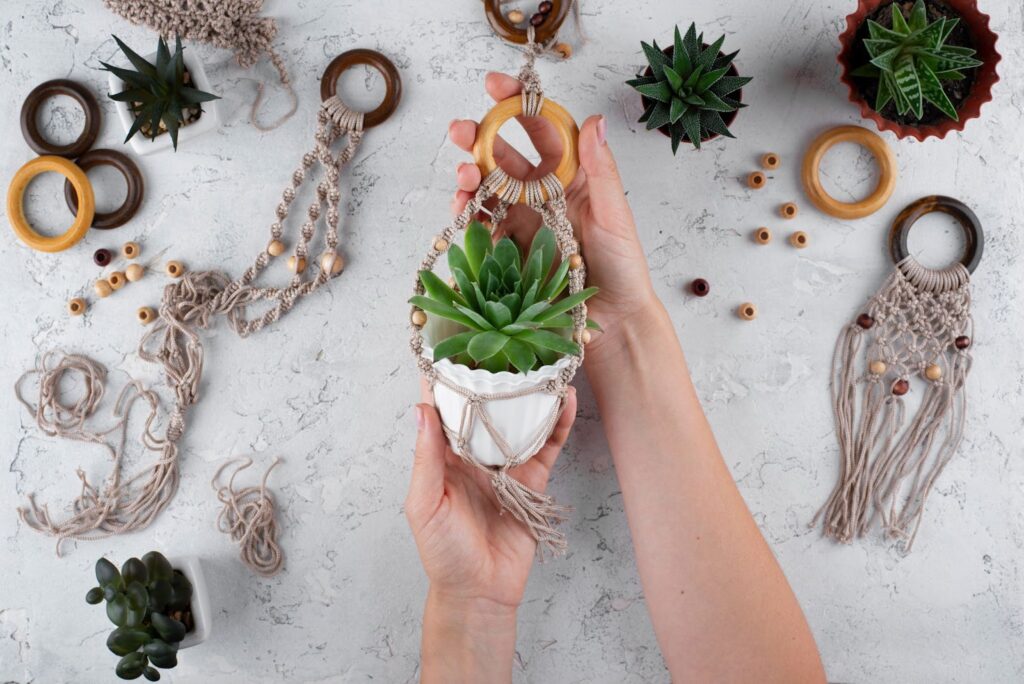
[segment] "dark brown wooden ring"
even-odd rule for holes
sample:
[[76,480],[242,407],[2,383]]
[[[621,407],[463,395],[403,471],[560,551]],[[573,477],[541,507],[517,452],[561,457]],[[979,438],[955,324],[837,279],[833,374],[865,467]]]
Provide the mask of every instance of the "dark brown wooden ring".
[[[87,152],[76,160],[76,164],[85,172],[99,165],[110,165],[119,171],[124,178],[127,185],[127,193],[124,202],[116,210],[104,213],[96,212],[91,227],[99,229],[110,229],[120,227],[134,217],[142,202],[144,191],[144,180],[139,168],[130,157],[118,151],[109,149],[95,149]],[[65,200],[72,214],[77,215],[78,209],[78,199],[72,184],[66,181],[64,188]]]
[[[527,30],[511,23],[503,12],[501,0],[484,0],[484,8],[487,19],[495,33],[501,38],[513,43],[525,45],[528,39]],[[545,21],[535,28],[535,42],[544,45],[552,40],[568,15],[573,0],[552,0],[553,6],[551,10],[545,17]]]
[[921,198],[908,206],[897,216],[889,235],[889,249],[894,262],[898,263],[909,255],[908,240],[910,229],[918,219],[927,214],[935,212],[941,212],[954,217],[963,229],[966,241],[965,252],[961,262],[970,273],[974,272],[981,260],[984,243],[984,234],[980,221],[975,213],[963,202],[947,196],[934,195]]
[[370,66],[378,70],[383,76],[386,87],[385,97],[377,108],[365,114],[363,124],[365,129],[384,123],[396,109],[401,97],[401,78],[395,65],[386,57],[377,51],[366,49],[353,49],[340,54],[329,64],[321,79],[321,97],[323,102],[337,94],[337,81],[341,74],[350,67],[361,64]]
[[[78,157],[90,149],[97,139],[100,130],[101,114],[96,98],[87,88],[77,82],[65,79],[58,79],[42,83],[30,92],[22,106],[20,120],[23,137],[32,150],[41,155],[54,155],[69,158]],[[84,129],[76,141],[67,145],[57,145],[45,139],[38,127],[37,116],[38,110],[47,99],[59,95],[65,95],[75,100],[83,110],[85,117]]]

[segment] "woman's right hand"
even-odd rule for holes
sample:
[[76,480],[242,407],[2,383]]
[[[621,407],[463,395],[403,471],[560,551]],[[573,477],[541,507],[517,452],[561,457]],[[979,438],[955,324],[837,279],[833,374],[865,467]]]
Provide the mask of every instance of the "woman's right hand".
[[[590,116],[581,127],[579,139],[580,171],[566,190],[569,219],[576,229],[588,270],[588,284],[600,287],[599,293],[587,302],[588,315],[604,329],[587,348],[591,354],[617,337],[626,327],[626,321],[660,308],[650,278],[648,267],[612,152],[607,145],[605,117]],[[518,117],[542,159],[539,167],[533,165],[499,136],[494,143],[494,159],[510,176],[526,180],[540,178],[556,163],[561,154],[560,139],[553,126],[544,119]],[[501,225],[502,233],[511,235],[521,244],[527,244],[539,226],[537,214],[523,205],[514,205]],[[481,172],[475,163],[462,163],[457,168],[457,192],[453,201],[453,213],[460,213],[481,184]],[[505,74],[489,73],[486,78],[486,90],[496,102],[520,93],[521,82]],[[477,132],[477,121],[457,119],[450,124],[449,137],[463,150],[471,153]]]

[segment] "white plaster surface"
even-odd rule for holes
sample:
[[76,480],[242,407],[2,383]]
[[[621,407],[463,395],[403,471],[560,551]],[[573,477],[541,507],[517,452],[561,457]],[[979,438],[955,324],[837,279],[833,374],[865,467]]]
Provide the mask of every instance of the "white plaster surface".
[[[258,80],[276,80],[268,63],[244,72],[226,51],[195,45],[223,102],[224,128],[173,153],[137,159],[148,183],[144,208],[130,225],[112,232],[92,231],[80,245],[58,256],[31,252],[6,231],[0,237],[0,369],[0,682],[114,682],[105,615],[83,601],[97,556],[122,559],[154,549],[203,557],[215,607],[212,637],[164,677],[173,682],[403,682],[417,678],[420,616],[426,585],[401,509],[410,473],[417,377],[407,345],[407,289],[429,239],[447,219],[455,163],[466,158],[445,139],[451,118],[482,115],[490,105],[480,86],[487,70],[518,70],[520,56],[490,33],[478,1],[372,2],[268,2],[281,28],[277,43],[301,97],[298,114],[279,130],[260,134],[246,119]],[[604,112],[659,292],[677,324],[697,385],[733,474],[804,606],[832,680],[840,682],[1012,682],[1024,680],[1024,421],[1022,221],[1024,214],[1024,11],[1019,0],[987,0],[1003,57],[995,100],[960,134],[922,144],[891,138],[902,171],[894,198],[878,215],[851,223],[816,213],[798,189],[799,154],[813,136],[830,125],[862,122],[837,79],[837,38],[853,0],[689,3],[648,0],[586,0],[583,21],[590,40],[569,62],[540,64],[547,91],[578,117]],[[41,351],[58,348],[85,352],[111,367],[113,396],[128,375],[158,383],[157,370],[137,358],[136,307],[157,304],[164,278],[156,273],[99,303],[83,318],[68,318],[64,304],[97,274],[90,253],[134,238],[149,256],[164,248],[191,268],[222,268],[237,275],[264,245],[280,192],[312,137],[320,74],[333,55],[358,46],[389,53],[403,74],[404,98],[396,117],[369,133],[343,185],[344,275],[266,331],[242,341],[220,324],[203,338],[208,356],[200,403],[192,410],[183,446],[181,488],[171,507],[144,533],[70,545],[58,560],[52,541],[21,525],[13,509],[33,490],[58,513],[77,491],[76,467],[100,479],[106,466],[98,450],[42,437],[9,388]],[[932,192],[958,196],[976,209],[987,229],[985,257],[975,279],[976,346],[966,438],[929,502],[918,546],[908,558],[875,535],[851,546],[835,546],[806,525],[833,485],[838,458],[827,394],[827,371],[835,335],[890,269],[883,244],[890,221],[907,202]],[[569,557],[535,568],[522,606],[515,679],[522,682],[663,682],[669,680],[645,610],[618,485],[594,402],[581,376],[578,427],[557,465],[551,490],[576,508],[568,526]],[[109,14],[99,0],[0,1],[0,177],[6,180],[32,155],[17,131],[20,103],[34,85],[49,78],[74,77],[102,94],[106,80],[97,62],[115,57],[111,31],[143,51],[154,37]],[[672,25],[694,19],[712,35],[725,32],[743,73],[754,76],[731,140],[671,156],[667,140],[634,124],[640,106],[624,82],[642,63],[640,39],[669,40]],[[208,482],[222,458],[250,454],[265,467],[278,454],[286,459],[270,480],[279,502],[287,570],[272,580],[257,579],[242,566],[229,539],[213,530],[218,505]],[[829,185],[843,198],[868,189],[872,172],[868,159],[841,148],[825,164]],[[31,215],[55,228],[68,222],[56,179],[44,178],[31,187]],[[953,253],[955,229],[933,220],[913,244],[936,264]],[[782,155],[783,165],[763,191],[749,192],[740,181],[768,149]],[[47,128],[69,139],[81,116],[62,101],[44,113]],[[362,105],[382,91],[380,80],[355,74],[343,83]],[[101,99],[105,115],[100,144],[118,148],[124,135],[109,102]],[[118,177],[95,172],[101,207],[118,203]],[[802,213],[790,226],[773,217],[776,205],[788,199],[801,203]],[[698,301],[680,289],[697,275],[710,279],[713,294]],[[756,323],[739,322],[732,310],[745,299],[760,306]],[[775,229],[770,247],[754,246],[748,232],[762,223]],[[807,230],[811,246],[797,253],[784,242],[787,232]]]

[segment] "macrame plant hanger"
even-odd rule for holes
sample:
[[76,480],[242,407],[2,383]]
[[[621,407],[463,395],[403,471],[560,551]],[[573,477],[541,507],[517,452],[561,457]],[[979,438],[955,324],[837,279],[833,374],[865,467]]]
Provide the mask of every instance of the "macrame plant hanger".
[[[983,230],[974,212],[960,201],[948,197],[930,196],[914,202],[899,215],[890,234],[890,249],[895,265],[894,271],[857,318],[846,326],[838,338],[832,367],[831,390],[840,454],[840,477],[830,497],[811,523],[823,520],[823,534],[844,543],[866,534],[877,517],[886,536],[899,541],[904,552],[910,552],[919,528],[927,498],[941,472],[954,455],[962,439],[967,406],[965,384],[970,367],[973,326],[970,311],[970,276],[980,261],[983,249]],[[923,215],[937,210],[957,218],[966,236],[966,253],[962,260],[942,270],[926,268],[908,253],[907,235],[914,222]],[[905,428],[907,413],[904,398],[915,383],[925,384],[919,407]]]
[[[114,466],[102,487],[91,486],[79,471],[84,490],[73,506],[74,514],[65,521],[53,522],[46,506],[38,506],[31,496],[28,508],[18,509],[28,526],[57,538],[58,552],[63,539],[93,539],[141,529],[150,524],[172,499],[179,483],[178,444],[185,430],[187,409],[198,400],[205,357],[199,331],[208,328],[218,316],[224,316],[232,330],[243,338],[278,320],[301,298],[318,290],[343,271],[338,236],[341,170],[354,158],[365,129],[382,123],[395,111],[400,100],[401,82],[397,69],[386,57],[374,51],[358,49],[345,52],[330,63],[321,81],[321,99],[313,149],[304,155],[283,194],[270,229],[271,239],[249,268],[236,280],[219,271],[190,271],[164,288],[158,318],[144,335],[137,350],[141,358],[161,366],[174,398],[164,438],[157,438],[151,431],[157,415],[157,395],[134,381],[127,386],[114,411],[120,422],[106,431],[90,432],[84,422],[95,412],[103,393],[106,370],[99,364],[81,355],[65,355],[55,361],[51,355],[43,356],[37,368],[23,375],[16,388],[20,400],[34,416],[40,429],[49,435],[106,445]],[[293,274],[286,287],[259,287],[254,282],[274,257],[281,256],[286,248],[282,240],[289,211],[299,188],[312,178],[313,167],[318,164],[324,170],[288,261]],[[374,67],[383,73],[387,90],[383,103],[366,115],[348,108],[336,93],[337,80],[343,71],[359,63]],[[143,398],[151,408],[141,440],[145,449],[161,453],[158,463],[125,480],[121,476],[129,410],[137,398]],[[60,404],[57,391],[61,377],[68,372],[80,372],[86,381],[87,395],[71,407]],[[306,263],[325,206],[324,250],[312,267]],[[40,376],[39,401],[33,405],[22,397],[21,382],[32,373]],[[248,305],[260,302],[271,304],[260,316],[245,317]],[[119,444],[110,445],[105,437],[121,429]],[[331,148],[343,138],[346,142],[336,154]]]
[[[430,270],[490,199],[495,201],[490,213],[491,232],[497,231],[513,203],[524,203],[539,213],[543,221],[554,233],[561,258],[570,262],[568,291],[573,294],[583,290],[586,274],[579,247],[568,219],[564,188],[574,179],[578,166],[578,129],[572,117],[558,104],[545,98],[535,66],[536,58],[544,49],[536,40],[531,26],[525,50],[526,62],[517,76],[523,85],[522,93],[499,102],[480,122],[473,154],[482,171],[483,181],[462,212],[436,236],[419,270]],[[568,509],[557,504],[552,497],[527,487],[511,476],[509,471],[532,457],[548,439],[561,413],[569,385],[583,359],[583,344],[579,356],[570,356],[565,368],[550,382],[515,392],[487,394],[473,392],[438,373],[432,360],[425,355],[422,327],[413,323],[411,346],[421,372],[432,389],[439,383],[466,399],[459,424],[444,424],[444,430],[456,446],[455,450],[463,461],[487,473],[499,505],[524,525],[537,542],[539,555],[564,553],[567,547],[565,536],[557,528]],[[493,145],[500,124],[517,115],[547,118],[559,132],[563,145],[562,157],[556,171],[534,180],[522,180],[511,177],[494,162]],[[513,450],[504,436],[498,432],[488,412],[488,403],[516,398],[533,393],[544,393],[557,397],[550,414],[524,448]],[[469,447],[473,430],[486,429],[506,459],[502,466],[486,466],[475,459]],[[581,304],[571,310],[575,339],[583,340],[586,323],[586,305]],[[425,289],[417,277],[414,293],[421,296]]]

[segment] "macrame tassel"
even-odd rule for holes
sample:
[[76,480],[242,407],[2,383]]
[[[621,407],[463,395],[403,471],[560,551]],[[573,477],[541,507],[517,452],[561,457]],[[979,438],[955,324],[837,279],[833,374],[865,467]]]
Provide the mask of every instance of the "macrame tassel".
[[506,468],[491,471],[491,483],[497,498],[503,510],[507,511],[517,520],[525,525],[533,538],[538,542],[537,551],[542,560],[546,551],[555,557],[564,554],[567,548],[566,536],[555,528],[564,521],[570,509],[556,503],[552,497],[538,492],[524,485],[509,475]]
[[[831,391],[840,455],[839,481],[813,522],[822,517],[824,534],[844,543],[866,534],[877,517],[886,536],[897,539],[909,553],[919,529],[926,499],[940,473],[955,453],[962,438],[966,411],[965,381],[970,365],[969,347],[971,334],[969,273],[961,264],[939,271],[925,268],[909,257],[900,262],[882,289],[870,300],[867,311],[840,333],[833,360]],[[909,425],[905,429],[906,409],[904,398],[915,375],[927,383],[922,400]],[[862,352],[867,357],[863,366],[859,362]]]

